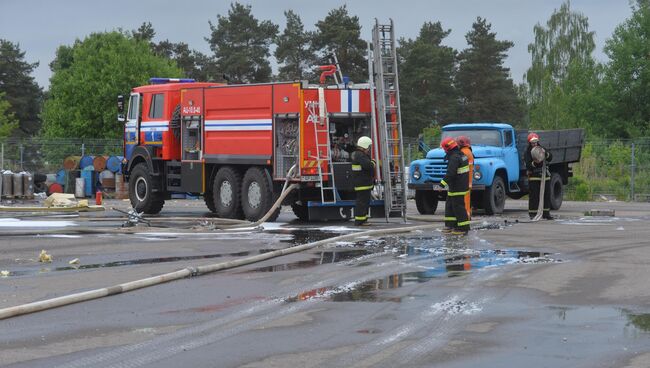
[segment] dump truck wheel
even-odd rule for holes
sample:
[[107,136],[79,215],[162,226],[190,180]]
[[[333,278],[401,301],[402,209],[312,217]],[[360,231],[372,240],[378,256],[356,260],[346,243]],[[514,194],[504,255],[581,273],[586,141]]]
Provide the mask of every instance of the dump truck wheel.
[[416,206],[419,213],[423,215],[433,215],[437,209],[438,201],[433,191],[416,190],[415,196]]
[[562,204],[563,200],[563,190],[564,188],[562,182],[561,174],[553,172],[551,175],[549,187],[550,187],[550,208],[553,210],[559,210]]
[[487,215],[501,214],[504,210],[506,197],[506,189],[503,178],[499,175],[495,175],[491,186],[485,189],[484,194],[483,201],[485,211]]
[[222,218],[239,219],[243,218],[241,203],[241,174],[232,167],[226,166],[219,169],[213,181],[212,195],[215,209],[218,216]]
[[160,212],[164,205],[164,199],[161,194],[153,192],[153,180],[145,163],[139,163],[132,169],[129,181],[129,199],[134,210],[140,213],[144,212],[146,214],[156,214]]

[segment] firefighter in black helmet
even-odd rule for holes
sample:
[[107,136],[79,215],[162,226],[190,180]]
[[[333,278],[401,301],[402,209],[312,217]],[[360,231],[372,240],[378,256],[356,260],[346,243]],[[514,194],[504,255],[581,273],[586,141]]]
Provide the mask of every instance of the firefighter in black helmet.
[[[544,160],[548,164],[552,159],[552,154],[539,143],[539,135],[535,133],[530,133],[527,138],[529,144],[524,154],[524,160],[527,170],[529,185],[529,215],[531,219],[535,218],[539,206],[543,172]],[[551,198],[550,183],[550,172],[547,165],[544,185],[543,218],[549,220],[553,219],[550,213],[550,202]],[[535,157],[533,151],[537,151],[542,157]]]
[[371,192],[374,186],[374,173],[375,163],[371,158],[370,150],[372,143],[371,139],[366,136],[361,136],[357,142],[357,148],[352,154],[351,158],[352,168],[352,176],[354,188],[356,195],[356,200],[354,212],[355,222],[356,226],[366,225],[369,217],[369,207],[371,196]]

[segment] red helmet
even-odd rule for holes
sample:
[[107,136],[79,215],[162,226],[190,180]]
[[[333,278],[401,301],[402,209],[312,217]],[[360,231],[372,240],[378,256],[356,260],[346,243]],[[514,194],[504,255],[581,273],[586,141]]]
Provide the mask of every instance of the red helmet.
[[445,137],[441,142],[440,147],[446,152],[448,152],[454,148],[458,147],[458,145],[455,140],[451,137]]
[[539,141],[539,137],[538,134],[534,133],[530,133],[527,138],[528,143],[535,142]]
[[456,140],[459,146],[463,147],[467,147],[471,146],[471,141],[469,137],[465,136],[460,136],[456,138]]

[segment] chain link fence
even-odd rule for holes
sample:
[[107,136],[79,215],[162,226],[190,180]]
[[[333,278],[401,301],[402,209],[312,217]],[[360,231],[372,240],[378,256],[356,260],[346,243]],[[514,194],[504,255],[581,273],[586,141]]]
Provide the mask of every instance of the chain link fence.
[[[650,137],[645,137],[632,140],[618,140],[588,139],[583,149],[580,163],[572,164],[574,175],[565,189],[565,199],[584,201],[599,200],[650,201]],[[429,149],[438,148],[438,143],[435,138],[416,138],[408,137],[403,140],[405,161],[407,165],[414,160],[424,158]]]
[[54,173],[63,168],[64,158],[71,156],[104,156],[123,155],[123,141],[119,139],[53,139],[33,138],[19,139],[11,138],[9,139],[0,139],[0,169],[16,172],[24,171],[43,174]]
[[[650,137],[631,140],[614,140],[588,139],[583,149],[581,162],[573,164],[574,176],[565,190],[565,198],[569,200],[617,200],[650,201]],[[16,172],[23,171],[48,174],[55,173],[62,168],[64,159],[70,156],[105,156],[122,155],[123,148],[121,139],[53,139],[30,138],[26,139],[8,139],[0,140],[0,169]],[[407,166],[411,161],[425,157],[427,150],[437,147],[437,143],[432,139],[406,137],[404,141],[404,156]]]

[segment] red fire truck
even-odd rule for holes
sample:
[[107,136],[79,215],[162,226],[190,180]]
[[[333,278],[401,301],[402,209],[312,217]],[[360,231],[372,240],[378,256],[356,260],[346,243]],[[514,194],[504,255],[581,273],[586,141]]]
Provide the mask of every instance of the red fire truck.
[[[158,213],[172,193],[193,193],[202,195],[209,209],[224,218],[244,218],[254,221],[265,215],[278,197],[290,169],[295,166],[291,181],[300,185],[283,203],[291,206],[297,217],[303,220],[324,219],[346,219],[353,216],[354,192],[350,181],[351,166],[349,158],[357,139],[362,136],[372,137],[374,149],[373,155],[381,164],[376,176],[381,190],[371,204],[371,216],[383,217],[393,213],[405,214],[405,191],[399,110],[399,97],[392,21],[390,25],[376,25],[373,34],[374,49],[392,57],[369,57],[370,75],[376,76],[367,84],[344,83],[338,67],[327,66],[322,77],[333,74],[336,83],[311,85],[306,82],[230,85],[158,78],[152,78],[151,84],[134,88],[130,95],[127,113],[120,120],[125,122],[124,135],[124,174],[128,184],[130,201],[136,211],[151,214]],[[122,96],[117,102],[123,112],[124,100]]]

